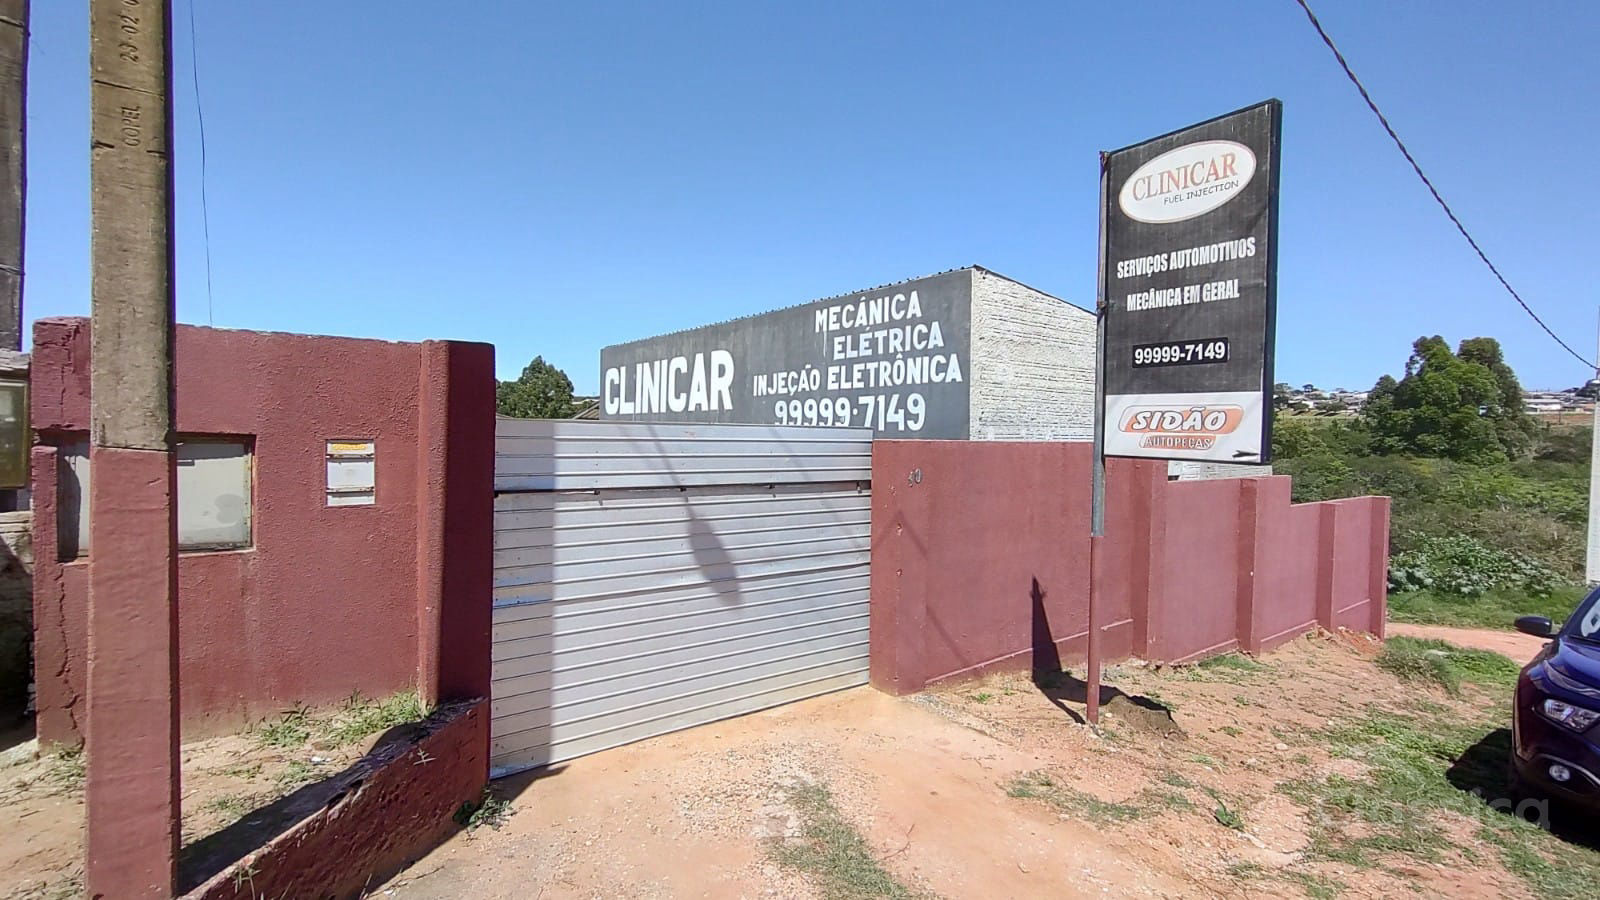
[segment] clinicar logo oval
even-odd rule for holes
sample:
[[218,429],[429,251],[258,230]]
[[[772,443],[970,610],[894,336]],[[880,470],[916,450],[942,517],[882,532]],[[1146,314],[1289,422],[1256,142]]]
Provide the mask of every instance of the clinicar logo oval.
[[1250,181],[1256,170],[1256,157],[1249,148],[1236,142],[1219,140],[1192,143],[1164,153],[1140,166],[1124,183],[1119,192],[1119,204],[1124,213],[1136,221],[1155,224],[1182,221],[1214,210],[1238,195]]
[[1124,433],[1141,435],[1139,445],[1147,449],[1208,450],[1214,446],[1218,437],[1233,432],[1243,420],[1244,408],[1234,405],[1205,405],[1185,407],[1134,407],[1124,412],[1117,427]]

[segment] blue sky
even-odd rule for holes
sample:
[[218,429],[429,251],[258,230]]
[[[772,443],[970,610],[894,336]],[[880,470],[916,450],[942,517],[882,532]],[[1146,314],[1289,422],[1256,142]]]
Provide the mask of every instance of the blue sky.
[[[495,342],[502,378],[539,353],[567,370],[581,393],[596,391],[601,346],[976,263],[1088,307],[1095,280],[1097,154],[1275,95],[1285,101],[1277,378],[1360,389],[1401,367],[1415,336],[1498,336],[1526,385],[1563,387],[1589,377],[1517,308],[1445,220],[1355,94],[1292,0],[1227,3],[554,3],[490,0],[444,5],[406,0],[279,0],[271,5],[175,0],[179,320],[189,323],[401,339],[456,338]],[[1600,4],[1320,2],[1319,15],[1440,188],[1525,299],[1586,356],[1595,353],[1598,211],[1591,174],[1600,137]],[[87,314],[89,303],[87,4],[82,0],[35,0],[30,74],[27,317]],[[207,143],[213,293],[208,306],[188,4],[194,1]]]

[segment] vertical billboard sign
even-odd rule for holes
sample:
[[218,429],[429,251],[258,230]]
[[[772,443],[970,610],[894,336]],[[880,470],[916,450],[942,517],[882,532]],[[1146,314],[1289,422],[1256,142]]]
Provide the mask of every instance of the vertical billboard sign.
[[1271,100],[1106,155],[1102,293],[1105,303],[1103,372],[1104,454],[1111,456],[1256,464],[1269,461],[1274,331],[1281,101]]

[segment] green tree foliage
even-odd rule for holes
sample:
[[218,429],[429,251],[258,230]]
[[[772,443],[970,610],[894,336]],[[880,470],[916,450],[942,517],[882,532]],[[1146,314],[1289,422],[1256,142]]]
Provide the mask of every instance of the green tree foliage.
[[1362,415],[1370,431],[1374,453],[1410,453],[1422,456],[1489,463],[1523,455],[1531,444],[1531,433],[1521,408],[1520,388],[1494,339],[1480,338],[1462,342],[1462,353],[1453,352],[1441,336],[1418,338],[1401,380],[1383,376],[1370,393]]
[[1503,448],[1509,458],[1518,458],[1526,455],[1533,445],[1538,426],[1532,417],[1525,412],[1523,405],[1523,390],[1514,372],[1505,361],[1501,347],[1496,339],[1486,337],[1466,338],[1458,345],[1457,356],[1463,361],[1480,365],[1492,372],[1499,389],[1499,414],[1493,419]]
[[544,361],[541,355],[526,366],[517,380],[498,382],[496,391],[497,411],[502,416],[522,418],[569,418],[573,411],[573,385],[566,373]]

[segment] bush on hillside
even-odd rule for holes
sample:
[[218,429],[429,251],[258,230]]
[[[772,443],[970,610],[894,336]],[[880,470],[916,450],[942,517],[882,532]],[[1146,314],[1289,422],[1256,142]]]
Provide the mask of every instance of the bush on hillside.
[[1411,549],[1392,554],[1390,562],[1389,585],[1393,591],[1426,590],[1475,598],[1496,589],[1520,590],[1535,596],[1547,596],[1566,581],[1561,575],[1539,562],[1523,554],[1505,551],[1463,535],[1429,535],[1417,537]]

